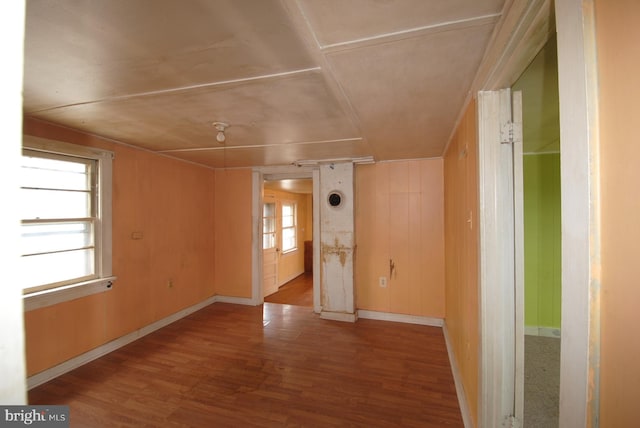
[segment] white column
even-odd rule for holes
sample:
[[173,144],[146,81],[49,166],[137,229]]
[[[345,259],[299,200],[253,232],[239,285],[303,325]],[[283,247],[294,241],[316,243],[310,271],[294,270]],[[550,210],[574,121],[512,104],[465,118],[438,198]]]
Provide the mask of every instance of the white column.
[[321,267],[321,318],[353,322],[358,318],[355,312],[354,285],[354,274],[353,261],[355,241],[354,232],[354,170],[352,162],[320,164],[320,245]]

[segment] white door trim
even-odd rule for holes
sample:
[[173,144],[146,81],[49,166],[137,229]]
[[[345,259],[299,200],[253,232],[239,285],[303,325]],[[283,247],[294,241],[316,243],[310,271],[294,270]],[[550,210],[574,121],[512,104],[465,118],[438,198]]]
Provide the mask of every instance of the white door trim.
[[275,166],[271,167],[257,167],[252,170],[252,196],[253,200],[252,209],[253,224],[252,231],[253,242],[252,249],[252,303],[256,305],[264,303],[264,297],[262,288],[263,272],[263,261],[262,244],[263,240],[262,221],[262,207],[263,199],[262,195],[263,183],[265,179],[277,180],[282,179],[312,178],[313,182],[313,260],[313,306],[316,313],[321,312],[320,293],[320,276],[319,272],[320,260],[319,232],[320,225],[319,202],[319,172],[317,166]]
[[504,89],[497,91],[483,91],[478,93],[478,169],[479,173],[480,287],[480,335],[481,339],[479,393],[479,427],[501,427],[515,412],[515,258],[513,166],[513,150],[511,144],[501,144],[501,130],[503,125],[511,121],[511,89]]
[[555,2],[557,30],[559,93],[560,105],[562,264],[562,330],[560,376],[560,405],[559,426],[597,427],[599,407],[599,276],[599,250],[600,246],[599,213],[599,167],[598,163],[597,70],[593,0],[564,0]]
[[524,316],[525,309],[524,232],[524,193],[522,124],[523,120],[522,103],[522,91],[514,91],[512,95],[512,121],[517,124],[514,141],[512,145],[513,149],[514,224],[515,287],[514,303],[515,307],[515,393],[514,414],[517,420],[524,421],[524,366],[525,350],[524,343],[525,323]]
[[257,305],[264,303],[263,282],[263,263],[262,244],[263,240],[262,219],[262,211],[263,197],[262,193],[263,179],[263,175],[261,171],[257,170],[252,170],[252,242],[252,291],[251,300],[252,304]]
[[[560,389],[560,426],[598,427],[599,387],[599,289],[598,285],[600,232],[599,225],[597,97],[597,68],[593,0],[566,0],[554,2],[555,10],[550,0],[513,0],[506,11],[471,91],[510,87],[546,40],[543,36],[553,29],[553,11],[557,32],[560,104],[562,216],[562,329]],[[480,396],[480,415],[489,413],[494,404]],[[486,338],[481,336],[481,357],[490,343],[485,343]],[[486,374],[481,371],[480,382],[486,380]]]

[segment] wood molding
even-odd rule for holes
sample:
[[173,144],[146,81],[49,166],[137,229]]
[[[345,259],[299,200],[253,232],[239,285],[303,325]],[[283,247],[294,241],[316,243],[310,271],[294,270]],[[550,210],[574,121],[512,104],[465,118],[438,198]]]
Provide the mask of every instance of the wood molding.
[[[501,127],[511,120],[511,90],[505,89],[498,91],[483,91],[478,94],[478,148],[479,198],[480,264],[480,336],[482,341],[480,347],[479,410],[479,426],[496,427],[513,416],[515,406],[516,369],[515,338],[516,334],[515,303],[516,272],[515,259],[515,229],[513,175],[513,155],[511,145],[501,143]],[[514,260],[513,264],[504,260]]]
[[347,322],[353,322],[357,321],[358,317],[358,312],[354,313],[336,312],[325,311],[323,310],[320,314],[320,318],[328,320]]
[[262,301],[258,302],[256,299],[252,298],[239,297],[231,296],[216,295],[213,302],[227,303],[241,305],[256,306],[262,303]]
[[358,318],[378,320],[414,324],[441,327],[445,324],[442,318],[438,318],[419,316],[384,312],[365,310],[358,310]]
[[453,376],[460,409],[464,425],[465,428],[473,428],[473,424],[469,406],[467,402],[466,395],[464,388],[464,384],[462,380],[462,376],[453,351],[446,323],[445,321],[442,326],[443,328],[443,334],[445,339],[445,343],[452,371]]
[[554,11],[551,0],[513,0],[506,5],[501,19],[496,26],[492,39],[477,73],[471,88],[471,93],[475,94],[478,90],[494,90],[510,87],[531,62],[535,56],[555,31]]

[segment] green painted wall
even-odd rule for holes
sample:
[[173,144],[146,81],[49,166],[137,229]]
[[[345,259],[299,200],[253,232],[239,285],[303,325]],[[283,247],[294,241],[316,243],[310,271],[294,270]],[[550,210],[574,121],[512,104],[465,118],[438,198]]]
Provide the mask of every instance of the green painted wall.
[[560,153],[536,154],[525,155],[523,161],[524,197],[525,271],[525,326],[559,328],[561,324],[561,233],[560,210]]

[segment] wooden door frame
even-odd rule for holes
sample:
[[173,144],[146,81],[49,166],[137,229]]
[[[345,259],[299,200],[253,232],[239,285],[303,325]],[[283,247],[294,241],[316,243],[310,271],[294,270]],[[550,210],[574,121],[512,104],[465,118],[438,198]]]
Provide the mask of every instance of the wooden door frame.
[[[560,390],[560,426],[598,426],[599,388],[599,296],[598,279],[600,230],[599,223],[597,104],[597,70],[593,0],[566,0],[553,2],[549,0],[513,0],[508,2],[470,93],[476,95],[479,91],[510,88],[546,42],[553,31],[557,31],[560,106],[562,214],[562,327]],[[495,374],[489,365],[481,364],[479,368],[479,427],[501,426],[506,421],[491,419],[499,414],[495,408],[505,405],[504,394],[498,383],[493,381]],[[483,327],[479,352],[481,362],[510,355],[503,341],[495,336],[494,331]],[[501,248],[480,242],[480,255],[498,262]],[[483,325],[491,316],[491,308],[481,304],[479,326]],[[490,197],[485,184],[492,177],[479,177],[480,194]],[[495,277],[480,277],[480,294]],[[479,218],[481,228],[496,218]],[[483,204],[491,204],[491,200],[485,200]],[[503,312],[502,318],[509,316]]]
[[279,166],[277,167],[262,167],[254,168],[252,172],[252,225],[252,239],[254,244],[252,250],[252,294],[251,303],[257,305],[265,303],[262,287],[263,274],[262,233],[262,206],[263,202],[262,191],[265,179],[313,179],[313,210],[312,214],[313,222],[313,304],[314,312],[321,313],[320,286],[320,270],[316,267],[320,266],[320,249],[318,241],[320,224],[319,219],[319,172],[317,168],[305,166]]
[[479,267],[480,336],[481,340],[479,396],[481,401],[479,412],[480,427],[511,426],[510,418],[522,415],[516,408],[517,348],[518,337],[515,306],[517,283],[516,279],[515,226],[517,221],[514,200],[514,149],[512,144],[502,144],[501,139],[502,127],[511,121],[511,89],[502,89],[498,91],[479,91],[477,104],[478,124],[479,225],[480,240]]

